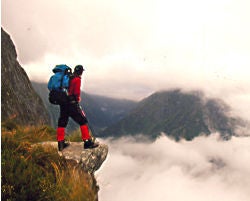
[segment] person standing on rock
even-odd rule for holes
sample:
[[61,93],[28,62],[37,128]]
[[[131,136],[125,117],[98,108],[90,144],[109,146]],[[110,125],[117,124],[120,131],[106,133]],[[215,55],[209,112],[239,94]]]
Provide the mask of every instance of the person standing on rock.
[[69,146],[69,143],[66,143],[64,139],[65,133],[65,127],[67,126],[69,118],[70,117],[76,122],[79,124],[81,133],[82,139],[84,143],[84,149],[94,148],[98,146],[99,144],[93,140],[90,134],[90,132],[87,119],[84,112],[79,104],[81,100],[80,96],[81,90],[81,77],[84,70],[83,66],[82,65],[78,65],[74,67],[73,77],[70,81],[68,92],[69,100],[70,101],[66,104],[60,105],[60,115],[58,121],[57,135],[58,147],[59,151],[61,151],[68,146]]

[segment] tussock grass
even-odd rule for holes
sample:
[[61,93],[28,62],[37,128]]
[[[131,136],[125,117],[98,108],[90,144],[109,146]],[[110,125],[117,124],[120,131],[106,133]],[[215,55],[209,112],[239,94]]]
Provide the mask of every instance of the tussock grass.
[[82,142],[80,130],[79,131],[78,129],[74,131],[65,137],[66,140],[74,142]]
[[34,126],[24,127],[8,123],[7,127],[3,122],[2,127],[1,144],[2,152],[1,169],[2,173],[1,184],[1,196],[2,200],[13,201],[27,200],[45,201],[43,200],[64,201],[68,201],[72,200],[77,201],[89,201],[96,200],[97,192],[96,184],[94,178],[75,165],[68,161],[58,155],[57,149],[50,146],[41,146],[43,145],[32,146],[34,143],[53,140],[55,139],[55,130],[47,126],[33,127]]

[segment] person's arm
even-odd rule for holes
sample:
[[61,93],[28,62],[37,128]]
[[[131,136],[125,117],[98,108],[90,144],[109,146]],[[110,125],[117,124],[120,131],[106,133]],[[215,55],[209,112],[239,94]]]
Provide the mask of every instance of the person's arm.
[[74,94],[75,96],[77,101],[80,102],[81,98],[80,97],[81,91],[80,87],[81,89],[81,79],[79,78],[75,80]]

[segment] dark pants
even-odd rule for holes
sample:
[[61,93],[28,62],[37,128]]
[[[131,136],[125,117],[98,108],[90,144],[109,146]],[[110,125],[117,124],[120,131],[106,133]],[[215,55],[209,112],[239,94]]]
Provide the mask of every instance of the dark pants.
[[70,117],[81,126],[88,123],[84,113],[79,103],[71,103],[73,104],[60,105],[60,116],[58,120],[58,127],[66,127],[68,123]]

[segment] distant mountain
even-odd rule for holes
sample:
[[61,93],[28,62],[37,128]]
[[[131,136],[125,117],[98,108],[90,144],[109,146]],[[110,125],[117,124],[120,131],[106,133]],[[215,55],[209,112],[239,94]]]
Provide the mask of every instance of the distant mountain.
[[13,119],[16,123],[26,125],[31,125],[48,124],[49,120],[49,116],[45,108],[41,99],[34,90],[26,73],[17,60],[17,55],[15,47],[9,35],[1,28],[1,115],[2,121]]
[[[92,128],[97,134],[104,129],[120,120],[127,115],[130,111],[136,107],[137,102],[129,100],[116,99],[95,95],[88,94],[82,92],[81,97],[81,104],[85,111],[87,117]],[[46,83],[42,83],[32,82],[34,88],[42,99],[50,115],[51,119],[51,125],[56,127],[59,114],[59,106],[56,106],[49,103],[48,99],[48,95],[49,91],[48,91]],[[77,124],[70,119],[67,129],[70,131],[80,128]]]
[[[138,102],[133,101],[125,99],[120,99],[105,97],[106,96],[95,95],[84,93],[83,94],[82,98],[84,107],[89,117],[94,120],[98,115],[103,114],[103,116],[101,116],[99,122],[101,122],[97,124],[99,127],[103,129],[117,122],[126,116],[131,110],[135,108]],[[94,112],[95,110],[96,108],[96,113]]]
[[234,134],[234,129],[239,121],[235,118],[228,116],[229,108],[222,101],[215,99],[205,99],[201,92],[185,93],[180,90],[174,90],[170,91],[164,91],[155,93],[142,101],[138,103],[137,107],[127,116],[115,124],[104,130],[100,135],[103,137],[113,136],[114,137],[119,137],[125,135],[132,135],[143,134],[148,136],[153,139],[160,135],[163,132],[170,136],[172,136],[178,140],[182,138],[189,140],[193,139],[196,136],[203,134],[207,135],[216,131],[220,132],[223,138],[227,138]]

